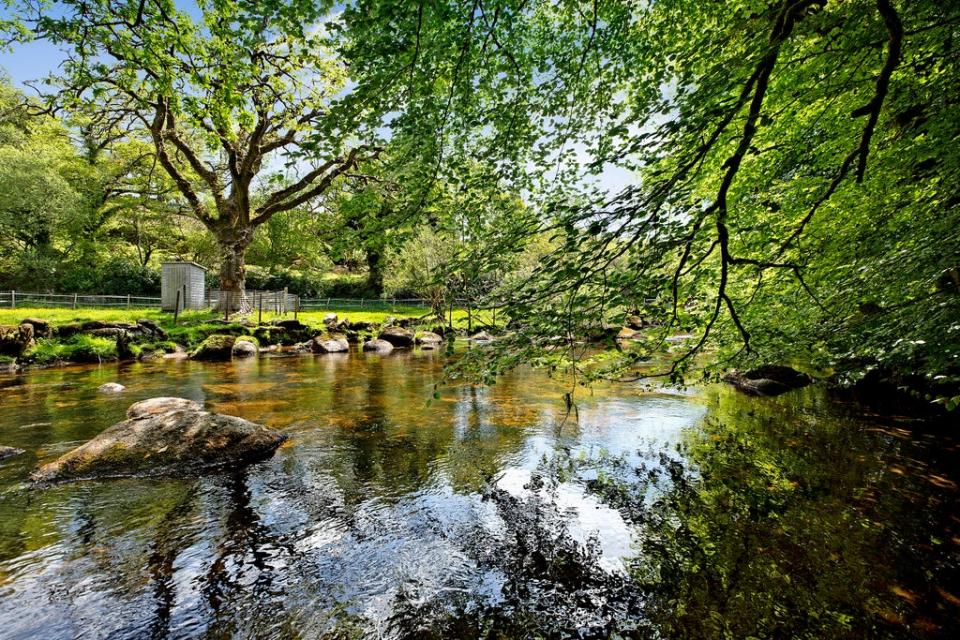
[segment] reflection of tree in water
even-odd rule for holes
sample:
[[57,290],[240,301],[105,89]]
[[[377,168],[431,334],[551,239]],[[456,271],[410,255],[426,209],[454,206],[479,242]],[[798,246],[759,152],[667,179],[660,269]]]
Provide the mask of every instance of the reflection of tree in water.
[[183,520],[192,510],[196,497],[196,483],[193,483],[189,491],[184,492],[180,498],[166,513],[156,527],[156,534],[147,559],[147,567],[153,584],[154,614],[149,626],[149,638],[165,638],[169,636],[171,616],[175,602],[174,563],[178,555],[193,542],[182,530]]
[[642,618],[642,594],[626,575],[609,572],[601,566],[599,549],[593,543],[581,544],[570,534],[565,518],[554,502],[537,493],[519,497],[489,486],[484,498],[493,504],[503,528],[497,535],[480,531],[459,541],[463,550],[475,560],[479,568],[499,582],[498,596],[491,601],[476,592],[455,589],[438,592],[427,598],[414,590],[401,587],[394,599],[389,624],[393,637],[430,639],[453,638],[622,638],[651,637],[649,627]]
[[[213,635],[229,635],[236,631],[237,623],[247,623],[258,616],[278,613],[270,610],[266,603],[279,599],[282,594],[272,588],[278,574],[271,562],[276,563],[280,554],[289,557],[294,554],[291,546],[272,533],[261,521],[251,503],[247,472],[243,470],[223,476],[225,482],[227,515],[222,527],[222,537],[217,541],[216,548],[202,583],[202,591],[212,618],[209,633]],[[241,613],[241,602],[250,609]],[[250,571],[256,574],[253,580],[248,579]]]
[[[960,581],[960,552],[937,540],[957,540],[957,493],[929,483],[930,467],[913,475],[890,471],[918,459],[916,434],[910,442],[889,438],[855,422],[806,413],[786,400],[760,404],[723,391],[711,397],[711,412],[701,431],[691,431],[682,449],[690,468],[669,461],[629,469],[609,467],[590,487],[641,527],[644,544],[633,573],[650,597],[647,614],[668,637],[710,638],[733,637],[863,638],[957,637],[957,602],[949,602]],[[956,473],[957,453],[934,456],[934,465]],[[651,491],[659,497],[651,504],[645,500]]]

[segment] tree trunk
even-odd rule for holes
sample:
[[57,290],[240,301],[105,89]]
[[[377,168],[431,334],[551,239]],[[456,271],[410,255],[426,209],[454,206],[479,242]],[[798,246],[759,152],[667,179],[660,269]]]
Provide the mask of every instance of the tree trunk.
[[249,305],[244,296],[245,284],[245,253],[252,239],[253,229],[242,229],[226,228],[216,232],[221,261],[219,277],[221,291],[219,309],[223,311],[234,312],[247,310]]
[[365,251],[366,262],[368,267],[367,288],[378,297],[383,291],[383,259],[382,252],[378,249],[367,247]]

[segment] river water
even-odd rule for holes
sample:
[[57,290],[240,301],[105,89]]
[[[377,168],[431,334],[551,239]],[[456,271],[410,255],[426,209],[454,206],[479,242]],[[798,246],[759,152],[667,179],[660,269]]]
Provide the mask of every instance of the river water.
[[[578,389],[576,412],[565,411],[565,382],[522,368],[489,388],[444,383],[442,353],[413,351],[382,356],[362,353],[266,358],[222,364],[169,361],[42,370],[0,378],[0,443],[27,451],[0,464],[0,638],[489,638],[565,637],[718,638],[948,638],[960,631],[960,452],[953,434],[918,423],[865,417],[811,389],[775,399],[749,399],[718,385],[680,393],[623,385]],[[291,436],[273,458],[240,471],[200,476],[87,481],[38,489],[24,484],[29,472],[120,420],[131,402],[160,395],[188,396],[212,410],[264,423]],[[101,394],[96,387],[111,380],[128,386],[122,394]]]

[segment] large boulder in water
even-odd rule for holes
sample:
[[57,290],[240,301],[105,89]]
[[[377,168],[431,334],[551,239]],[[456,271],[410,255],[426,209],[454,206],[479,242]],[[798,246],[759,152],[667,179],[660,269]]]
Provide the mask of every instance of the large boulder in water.
[[191,359],[206,361],[229,361],[232,357],[233,349],[236,340],[235,336],[215,334],[208,337],[193,351],[189,354]]
[[349,352],[349,343],[346,337],[330,337],[325,339],[318,336],[312,340],[311,345],[312,352],[317,353],[336,353]]
[[813,382],[813,378],[790,367],[779,365],[764,365],[745,372],[733,371],[724,376],[724,380],[748,395],[763,396],[774,396],[807,386]]
[[393,350],[393,346],[391,343],[384,340],[374,339],[363,343],[362,350],[366,352],[389,353]]
[[412,347],[415,342],[414,332],[409,329],[397,326],[388,326],[383,329],[378,336],[379,340],[388,342],[394,347]]
[[[34,471],[30,479],[40,483],[128,475],[178,473],[242,465],[269,457],[286,438],[283,434],[237,417],[215,414],[193,408],[200,405],[186,399],[162,398],[137,403],[128,409],[128,415],[135,416],[110,427],[88,442]],[[164,411],[168,407],[184,407]]]

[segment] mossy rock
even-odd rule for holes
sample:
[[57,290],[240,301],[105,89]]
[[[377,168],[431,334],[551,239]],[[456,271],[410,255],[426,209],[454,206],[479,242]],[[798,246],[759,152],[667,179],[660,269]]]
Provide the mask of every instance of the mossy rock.
[[[184,399],[163,398],[141,411],[134,404],[128,412],[133,417],[110,427],[88,442],[34,471],[30,478],[35,482],[46,483],[81,479],[136,475],[178,474],[245,464],[269,457],[284,440],[284,435],[260,425],[232,416],[219,415],[196,409],[194,402]],[[184,406],[167,412],[164,407]]]
[[388,326],[381,331],[378,337],[380,340],[388,342],[395,347],[411,347],[415,344],[414,332],[409,329],[397,326]]
[[219,334],[215,334],[209,336],[195,349],[190,354],[191,359],[203,361],[229,361],[232,357],[233,348],[237,340],[235,336]]

